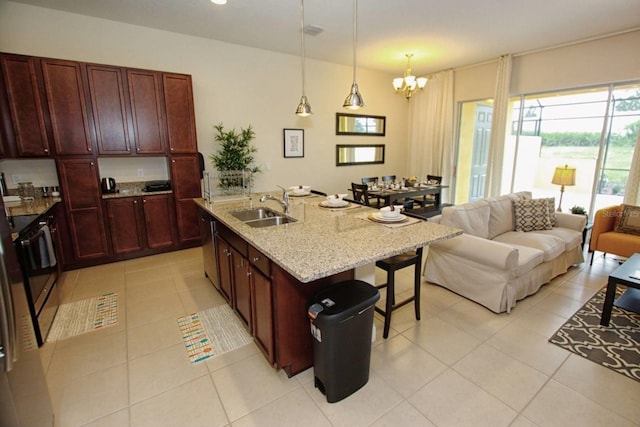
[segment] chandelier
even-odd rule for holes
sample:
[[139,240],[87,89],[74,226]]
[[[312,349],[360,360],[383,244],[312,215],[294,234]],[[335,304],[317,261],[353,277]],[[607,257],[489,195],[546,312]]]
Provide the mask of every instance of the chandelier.
[[406,54],[407,60],[407,67],[404,73],[404,77],[401,77],[393,79],[393,86],[397,94],[402,94],[405,98],[410,99],[413,94],[416,90],[422,90],[425,86],[428,79],[425,77],[420,77],[416,78],[412,73],[411,68],[411,59],[414,54]]

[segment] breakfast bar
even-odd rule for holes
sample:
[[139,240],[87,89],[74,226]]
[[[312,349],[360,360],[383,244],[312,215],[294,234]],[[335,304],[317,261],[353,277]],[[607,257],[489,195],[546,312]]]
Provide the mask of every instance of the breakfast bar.
[[[265,207],[282,212],[281,206],[271,200],[261,203],[258,195],[246,200],[218,202],[211,203],[203,199],[194,199],[203,214],[215,222],[214,250],[218,265],[218,277],[210,280],[220,280],[217,287],[244,321],[273,367],[284,369],[290,377],[312,366],[312,345],[306,315],[306,304],[315,293],[326,286],[354,278],[356,268],[372,264],[376,261],[462,234],[461,230],[415,219],[399,224],[385,224],[369,220],[370,214],[377,213],[376,209],[351,203],[340,207],[326,207],[324,197],[311,194],[304,197],[291,197],[288,217],[294,222],[268,227],[254,227],[236,217],[238,211]],[[240,261],[232,261],[231,269],[240,266],[249,270],[247,274],[227,275],[227,259],[236,256]],[[272,322],[272,327],[265,332],[265,322]],[[235,289],[228,288],[226,281],[232,282]],[[279,193],[272,193],[275,199]],[[271,292],[265,292],[266,285]]]

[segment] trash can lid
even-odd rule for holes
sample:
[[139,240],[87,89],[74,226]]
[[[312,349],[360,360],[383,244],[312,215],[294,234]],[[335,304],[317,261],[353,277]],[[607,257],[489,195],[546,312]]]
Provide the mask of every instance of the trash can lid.
[[309,303],[308,312],[309,318],[314,319],[319,316],[326,317],[334,317],[338,320],[343,317],[347,317],[358,313],[366,308],[374,305],[380,299],[380,294],[377,288],[361,280],[349,280],[337,284],[322,290],[315,295]]

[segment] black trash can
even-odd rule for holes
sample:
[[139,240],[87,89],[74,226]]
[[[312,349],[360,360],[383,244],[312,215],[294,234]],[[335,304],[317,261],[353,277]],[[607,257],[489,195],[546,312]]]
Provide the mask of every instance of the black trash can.
[[337,402],[352,394],[368,382],[369,376],[374,307],[380,296],[377,288],[361,280],[351,280],[340,283],[321,291],[309,302],[308,315],[311,321],[311,333],[313,337],[314,369],[314,384],[326,397],[329,403]]

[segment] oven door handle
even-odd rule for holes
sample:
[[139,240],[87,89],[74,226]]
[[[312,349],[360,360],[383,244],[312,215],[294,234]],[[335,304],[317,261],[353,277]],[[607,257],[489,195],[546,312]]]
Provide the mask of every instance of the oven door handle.
[[38,240],[43,236],[44,232],[40,227],[36,232],[28,237],[24,238],[21,239],[20,242],[23,247],[31,246],[37,244],[38,244]]

